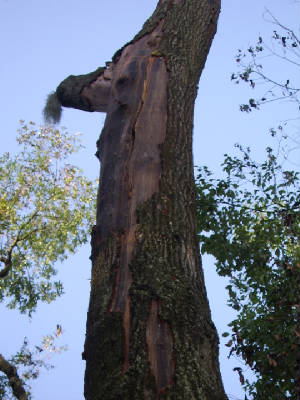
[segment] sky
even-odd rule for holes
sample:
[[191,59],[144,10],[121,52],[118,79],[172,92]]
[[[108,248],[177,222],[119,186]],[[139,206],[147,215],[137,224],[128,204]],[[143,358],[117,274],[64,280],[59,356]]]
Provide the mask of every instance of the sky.
[[[54,90],[61,81],[71,74],[75,75],[89,73],[110,60],[113,54],[136,34],[155,8],[157,0],[112,0],[108,1],[96,0],[0,0],[0,44],[2,59],[0,70],[2,96],[0,96],[1,124],[0,138],[1,152],[9,151],[13,153],[17,151],[15,139],[20,119],[42,123],[42,110],[48,93]],[[286,104],[271,105],[258,112],[247,114],[239,112],[239,104],[244,103],[253,95],[248,87],[233,84],[230,80],[231,73],[236,71],[234,57],[239,48],[244,49],[255,43],[258,36],[269,37],[274,27],[263,19],[263,13],[266,6],[284,25],[298,29],[299,4],[292,0],[255,0],[249,1],[223,0],[217,33],[200,80],[195,110],[194,137],[194,165],[207,165],[218,174],[224,153],[233,153],[236,142],[250,146],[258,159],[263,159],[265,147],[271,143],[267,130],[289,115],[290,107]],[[0,352],[7,357],[21,346],[25,335],[32,344],[38,344],[44,334],[53,332],[57,324],[61,324],[64,332],[59,343],[68,345],[68,351],[54,358],[55,369],[42,373],[39,379],[32,384],[33,399],[84,400],[83,387],[84,363],[81,359],[85,334],[86,314],[89,300],[90,248],[88,243],[75,255],[62,264],[58,264],[58,276],[64,283],[65,295],[49,305],[41,304],[30,322],[27,317],[1,306]],[[81,132],[85,148],[74,160],[89,178],[94,179],[99,176],[99,162],[94,156],[97,140],[105,118],[104,114],[65,109],[61,123],[71,132]],[[217,276],[212,257],[204,257],[203,262],[208,295],[214,322],[220,335],[234,316],[232,310],[227,307],[226,280]],[[220,336],[220,356],[221,370],[226,393],[231,400],[244,398],[237,374],[231,369],[244,365],[237,359],[227,359],[228,348],[223,345],[227,342]],[[281,76],[282,70],[268,60],[275,76]]]

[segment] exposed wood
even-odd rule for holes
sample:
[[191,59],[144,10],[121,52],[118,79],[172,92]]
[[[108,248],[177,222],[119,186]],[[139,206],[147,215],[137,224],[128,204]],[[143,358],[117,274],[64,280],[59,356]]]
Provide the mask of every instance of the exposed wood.
[[159,302],[156,300],[152,300],[151,303],[149,315],[147,323],[146,333],[146,337],[148,348],[148,354],[151,370],[151,371],[155,377],[156,385],[159,393],[172,384],[174,374],[175,366],[173,350],[173,340],[171,330],[168,323],[160,319],[159,314]]
[[102,162],[97,207],[97,223],[92,232],[92,268],[91,291],[84,356],[87,362],[85,378],[85,396],[87,400],[114,399],[151,399],[226,400],[218,364],[218,338],[210,315],[196,233],[196,218],[192,147],[193,112],[198,82],[215,32],[220,6],[220,0],[160,0],[154,13],[134,39],[115,54],[110,65],[85,76],[67,78],[57,89],[60,100],[65,105],[89,111],[105,110],[107,114],[103,130],[97,144],[97,155]]
[[[141,38],[124,49],[118,61],[113,68],[113,82],[109,106],[109,111],[99,144],[99,156],[102,166],[100,181],[100,191],[97,220],[102,221],[97,227],[98,245],[101,240],[105,239],[110,232],[119,232],[120,254],[120,263],[117,270],[108,312],[121,312],[123,316],[123,324],[125,340],[123,374],[129,367],[130,319],[130,298],[128,294],[132,281],[131,273],[129,268],[136,240],[136,212],[138,205],[150,198],[153,194],[159,190],[159,182],[161,170],[160,147],[165,138],[166,132],[167,108],[167,73],[164,58],[152,56],[153,47],[158,45],[162,26],[162,21],[152,33]],[[109,183],[109,189],[104,188]]]

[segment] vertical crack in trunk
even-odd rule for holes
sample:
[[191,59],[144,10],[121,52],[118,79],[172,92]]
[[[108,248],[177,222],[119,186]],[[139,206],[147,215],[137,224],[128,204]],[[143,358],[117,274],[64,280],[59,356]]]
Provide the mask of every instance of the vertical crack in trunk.
[[[164,141],[166,133],[167,112],[167,72],[164,58],[151,56],[152,48],[146,46],[146,54],[139,54],[145,51],[145,43],[153,44],[151,37],[157,38],[163,22],[161,22],[151,35],[147,35],[124,49],[116,65],[113,87],[113,100],[123,108],[136,109],[130,123],[124,123],[120,133],[122,146],[121,151],[125,156],[120,187],[121,191],[116,200],[121,205],[122,217],[125,217],[124,224],[121,228],[120,241],[119,266],[117,272],[109,306],[108,313],[115,312],[121,312],[123,316],[124,342],[125,346],[124,353],[123,374],[127,371],[129,364],[130,324],[130,301],[129,290],[132,282],[132,278],[129,266],[136,246],[136,212],[137,206],[151,197],[154,193],[159,191],[159,182],[161,171],[160,146]],[[131,80],[135,91],[130,95],[130,84]],[[126,97],[123,92],[124,84],[126,87]],[[126,142],[130,146],[126,152]],[[141,93],[135,92],[140,87]],[[98,220],[101,221],[101,214]]]
[[170,327],[168,323],[160,319],[159,314],[159,302],[156,300],[152,300],[151,303],[149,315],[147,323],[146,334],[146,338],[148,349],[148,354],[151,371],[155,378],[158,393],[162,391],[172,384],[173,377],[175,369],[175,364],[173,354],[173,339]]
[[198,245],[196,239],[192,150],[193,110],[197,85],[215,32],[221,0],[159,0],[156,10],[133,40],[115,54],[111,63],[87,75],[70,76],[61,83],[51,98],[54,102],[54,114],[61,111],[61,105],[89,111],[107,112],[105,123],[97,145],[97,156],[102,163],[97,204],[97,223],[92,232],[92,277],[84,355],[86,360],[85,397],[90,400],[119,398],[134,399],[181,398],[226,400],[219,371],[218,358],[218,341],[215,329],[212,324],[205,289]]
[[124,344],[124,354],[123,373],[125,373],[129,366],[129,353],[130,331],[130,298],[128,294],[132,281],[131,273],[129,267],[130,260],[131,260],[135,243],[135,225],[133,228],[121,235],[120,244],[120,264],[117,272],[113,289],[112,296],[108,312],[121,312],[123,316]]
[[153,14],[136,37],[114,55],[112,66],[103,72],[109,76],[97,79],[81,95],[99,110],[104,106],[100,92],[109,94],[105,124],[98,143],[101,172],[97,208],[97,223],[92,241],[99,250],[93,248],[92,284],[85,347],[86,362],[85,389],[86,399],[137,399],[180,398],[225,400],[218,364],[218,341],[211,320],[202,275],[198,244],[196,240],[192,148],[193,109],[197,85],[215,30],[221,0],[161,0]]

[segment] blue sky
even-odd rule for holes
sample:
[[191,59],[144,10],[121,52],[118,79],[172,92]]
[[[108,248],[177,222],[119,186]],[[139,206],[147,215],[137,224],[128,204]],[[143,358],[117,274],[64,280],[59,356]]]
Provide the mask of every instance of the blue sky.
[[[0,44],[2,59],[0,69],[2,95],[0,99],[1,119],[1,151],[16,151],[15,137],[19,120],[42,122],[42,109],[47,95],[67,76],[87,73],[105,64],[118,49],[138,32],[146,18],[150,16],[156,4],[156,0],[105,0],[54,0],[46,2],[41,0],[0,0]],[[236,142],[251,146],[258,159],[263,157],[264,149],[270,142],[267,130],[289,116],[290,108],[287,104],[270,105],[259,112],[244,114],[239,111],[239,104],[246,101],[252,94],[250,89],[230,82],[231,73],[236,71],[234,56],[239,48],[254,44],[259,34],[268,39],[274,27],[265,22],[262,15],[266,6],[283,24],[297,29],[298,19],[297,6],[293,0],[255,0],[251,1],[223,0],[218,30],[200,81],[195,111],[194,144],[194,160],[196,165],[207,165],[218,173],[224,152],[233,153],[233,147]],[[84,363],[81,359],[85,332],[86,313],[89,299],[90,255],[89,243],[75,255],[59,266],[59,278],[64,282],[66,295],[51,305],[41,305],[31,321],[15,312],[0,306],[1,313],[0,352],[7,356],[22,344],[23,337],[27,336],[32,344],[38,343],[42,335],[53,331],[58,322],[63,326],[64,332],[60,343],[68,345],[69,350],[52,361],[57,365],[53,371],[43,373],[33,385],[33,398],[47,400],[54,399],[83,400],[83,383]],[[74,160],[92,180],[99,176],[99,163],[94,155],[96,142],[106,115],[97,113],[88,113],[67,109],[63,113],[62,124],[71,132],[82,131],[85,148]],[[233,315],[226,303],[225,280],[215,275],[213,258],[203,257],[207,288],[214,321],[220,334],[225,330]],[[230,399],[244,399],[237,374],[231,369],[242,364],[237,360],[227,360],[228,349],[221,337],[221,367],[225,388]],[[275,76],[281,76],[283,70],[270,62]]]

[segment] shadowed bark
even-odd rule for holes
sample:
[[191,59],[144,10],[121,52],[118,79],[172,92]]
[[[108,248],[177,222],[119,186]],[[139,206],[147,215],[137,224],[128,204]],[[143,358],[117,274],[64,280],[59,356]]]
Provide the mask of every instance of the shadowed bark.
[[92,265],[91,294],[87,322],[87,331],[83,357],[86,361],[85,396],[87,400],[110,399],[180,399],[226,400],[219,371],[218,354],[218,338],[211,317],[207,299],[196,232],[196,216],[192,148],[193,114],[198,82],[215,32],[220,7],[219,0],[160,0],[153,14],[136,37],[115,54],[111,64],[85,76],[67,78],[58,88],[56,93],[62,105],[89,111],[105,111],[107,115],[101,135],[97,143],[97,155],[101,162],[101,169],[97,208],[97,223],[92,232]]

